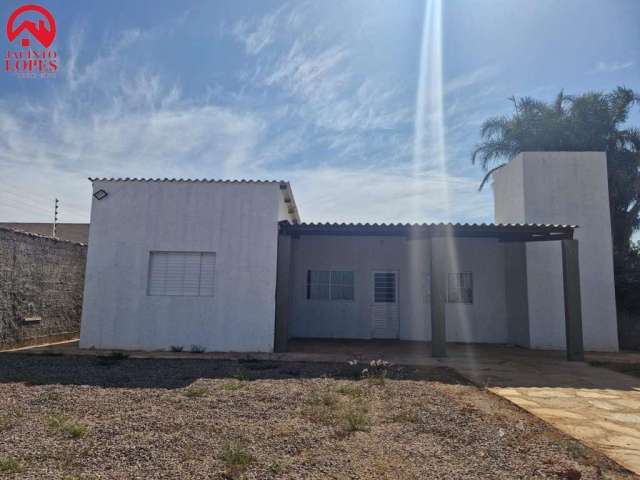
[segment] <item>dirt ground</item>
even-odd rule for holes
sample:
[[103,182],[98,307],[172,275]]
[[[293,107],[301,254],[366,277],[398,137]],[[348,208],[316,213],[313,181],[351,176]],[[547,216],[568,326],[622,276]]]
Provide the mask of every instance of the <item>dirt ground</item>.
[[196,360],[130,359],[123,356],[87,357],[2,354],[0,358],[0,478],[79,479],[207,479],[211,478],[398,479],[610,479],[636,478],[606,458],[561,434],[506,401],[466,382],[452,370],[440,368],[389,367],[384,375],[370,372],[362,378],[363,365]]

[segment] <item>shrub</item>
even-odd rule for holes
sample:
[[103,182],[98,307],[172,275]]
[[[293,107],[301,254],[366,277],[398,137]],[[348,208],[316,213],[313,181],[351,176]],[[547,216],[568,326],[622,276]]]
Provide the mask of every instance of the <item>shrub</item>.
[[207,350],[206,349],[204,346],[192,344],[190,350],[193,353],[203,353]]
[[180,345],[181,346],[176,345],[172,345],[171,347],[170,345],[170,351],[173,352],[182,352],[184,348],[184,347]]
[[21,466],[15,459],[9,458],[0,458],[0,473],[19,473],[21,470]]
[[368,379],[371,383],[380,385],[384,384],[388,373],[389,368],[393,365],[389,362],[381,359],[370,361],[368,368],[363,369],[361,373],[363,377]]
[[53,415],[48,417],[48,421],[47,422],[50,429],[58,431],[67,435],[72,438],[80,438],[85,436],[87,432],[87,427],[78,421],[69,417],[62,415]]

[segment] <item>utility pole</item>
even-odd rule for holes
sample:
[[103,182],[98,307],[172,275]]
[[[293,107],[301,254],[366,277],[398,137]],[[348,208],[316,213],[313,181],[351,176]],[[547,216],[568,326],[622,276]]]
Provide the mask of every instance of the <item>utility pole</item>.
[[52,237],[56,239],[56,229],[58,217],[58,209],[59,201],[56,197],[55,199],[54,208],[54,217],[52,229]]

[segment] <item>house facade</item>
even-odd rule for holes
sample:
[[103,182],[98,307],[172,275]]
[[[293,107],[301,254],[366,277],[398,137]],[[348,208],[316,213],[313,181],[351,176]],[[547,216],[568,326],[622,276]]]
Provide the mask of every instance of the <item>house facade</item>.
[[618,349],[605,157],[603,153],[534,153],[521,155],[498,172],[495,183],[496,223],[487,225],[433,224],[406,225],[316,224],[301,223],[290,186],[287,182],[93,179],[93,199],[80,347],[164,350],[176,345],[188,349],[194,345],[213,351],[284,351],[290,338],[396,339],[431,342],[434,354],[446,354],[446,342],[513,344],[531,348],[614,351]]

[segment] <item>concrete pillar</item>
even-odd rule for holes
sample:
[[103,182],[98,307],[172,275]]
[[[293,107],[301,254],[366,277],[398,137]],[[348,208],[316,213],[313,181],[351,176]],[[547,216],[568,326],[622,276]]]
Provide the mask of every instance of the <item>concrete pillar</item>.
[[283,352],[287,351],[288,336],[288,326],[290,298],[291,260],[292,252],[292,238],[288,235],[280,234],[278,238],[277,257],[276,300],[274,349],[277,352]]
[[431,238],[431,244],[430,255],[431,273],[430,277],[431,281],[430,289],[431,293],[430,297],[431,313],[432,345],[432,357],[446,357],[446,326],[445,313],[446,291],[446,280],[445,258],[446,252],[441,242],[447,239]]
[[562,240],[563,287],[564,291],[565,320],[566,338],[566,350],[567,360],[572,361],[584,361],[582,322],[579,262],[578,240]]

